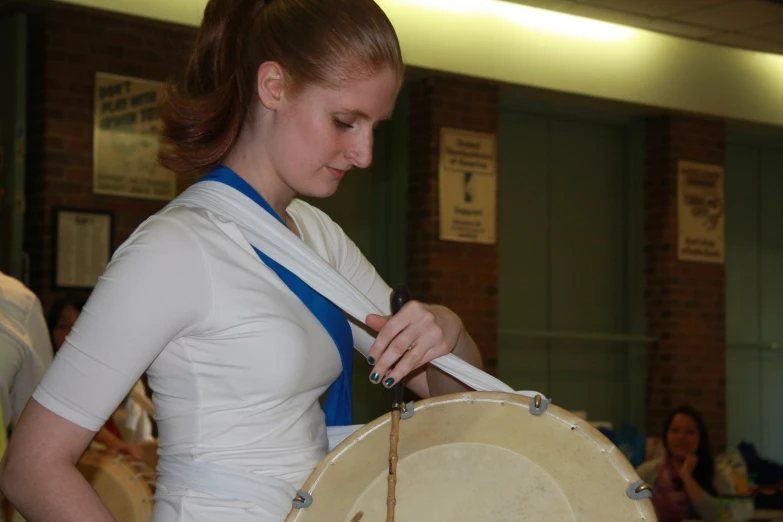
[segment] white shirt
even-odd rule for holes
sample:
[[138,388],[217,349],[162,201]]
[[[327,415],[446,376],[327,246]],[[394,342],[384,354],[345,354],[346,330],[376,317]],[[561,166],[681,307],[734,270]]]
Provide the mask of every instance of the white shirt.
[[[342,371],[338,351],[328,332],[270,268],[264,266],[234,224],[223,222],[207,212],[174,207],[150,218],[120,247],[100,279],[49,372],[33,396],[39,403],[72,422],[92,430],[98,430],[148,366],[159,430],[161,459],[171,456],[224,466],[234,470],[274,477],[299,488],[326,453],[327,441],[324,416],[317,400]],[[390,290],[342,230],[323,213],[296,199],[287,210],[301,232],[303,240],[381,308],[387,310]],[[277,520],[269,514],[289,511],[291,503],[271,509],[243,501],[218,500],[192,491],[163,491],[156,503],[154,521],[251,520]]]
[[12,422],[16,423],[24,407],[52,361],[53,353],[48,330],[39,299],[19,281],[0,272],[0,404],[3,414],[3,431]]

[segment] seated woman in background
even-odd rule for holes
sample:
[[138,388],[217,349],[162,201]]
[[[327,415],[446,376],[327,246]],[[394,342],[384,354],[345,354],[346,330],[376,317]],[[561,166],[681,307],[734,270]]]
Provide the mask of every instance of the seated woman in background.
[[[48,318],[49,328],[52,339],[52,345],[55,355],[64,343],[66,338],[81,312],[84,302],[73,298],[66,298],[55,301],[50,309]],[[136,460],[144,459],[144,453],[140,445],[127,443],[123,438],[122,432],[110,416],[108,420],[96,434],[94,440],[106,446],[108,450],[126,454]]]
[[705,522],[714,522],[718,521],[717,495],[733,495],[733,486],[729,477],[716,470],[713,458],[710,451],[707,431],[703,420],[696,410],[688,406],[681,406],[670,414],[663,428],[663,442],[666,452],[664,457],[642,464],[637,471],[641,479],[654,487],[652,500],[659,522],[681,522],[691,520],[701,520]]

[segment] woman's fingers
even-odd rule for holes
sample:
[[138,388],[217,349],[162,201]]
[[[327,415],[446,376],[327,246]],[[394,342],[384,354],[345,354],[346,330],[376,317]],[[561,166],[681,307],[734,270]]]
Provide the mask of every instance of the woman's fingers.
[[370,380],[375,383],[383,383],[386,387],[390,387],[403,376],[398,373],[393,378],[390,374],[390,369],[396,365],[399,366],[404,356],[409,352],[411,347],[416,343],[417,334],[414,328],[409,325],[403,328],[394,328],[390,321],[386,326],[392,331],[400,331],[382,348],[378,347],[378,351],[373,359],[374,364],[370,376]]

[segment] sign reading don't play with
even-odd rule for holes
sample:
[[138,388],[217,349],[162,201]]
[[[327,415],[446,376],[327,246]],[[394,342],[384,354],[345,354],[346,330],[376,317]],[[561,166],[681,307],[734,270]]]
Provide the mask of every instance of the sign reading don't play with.
[[443,127],[440,136],[439,175],[439,198],[440,240],[491,244],[496,243],[497,187],[497,167],[496,136],[492,134],[473,132]]
[[158,82],[102,73],[96,73],[94,109],[94,146],[93,191],[98,194],[112,195],[147,199],[170,200],[176,195],[176,180],[174,173],[162,167],[158,162],[160,120],[157,108],[162,91],[162,83]]

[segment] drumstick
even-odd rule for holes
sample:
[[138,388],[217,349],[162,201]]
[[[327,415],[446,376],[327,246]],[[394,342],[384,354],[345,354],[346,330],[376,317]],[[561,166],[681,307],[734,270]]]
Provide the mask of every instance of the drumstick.
[[[387,522],[394,522],[394,517],[396,502],[396,484],[397,480],[396,471],[398,458],[397,449],[399,438],[399,427],[404,387],[402,377],[391,389],[391,424],[389,458],[389,468],[387,498]],[[408,290],[403,284],[395,288],[391,298],[391,308],[392,314],[398,313],[403,306],[410,300],[410,294]]]

